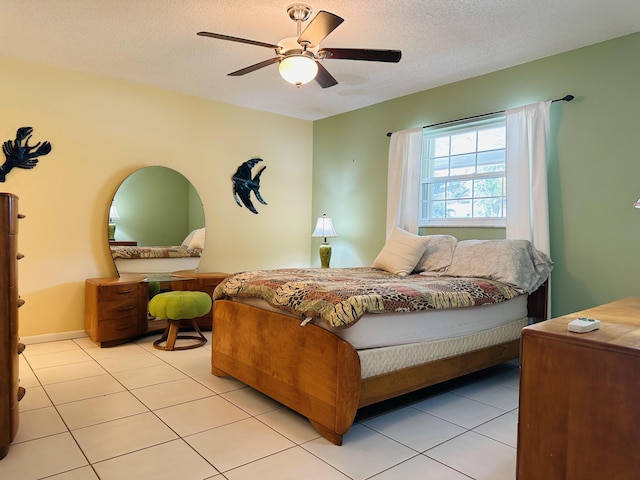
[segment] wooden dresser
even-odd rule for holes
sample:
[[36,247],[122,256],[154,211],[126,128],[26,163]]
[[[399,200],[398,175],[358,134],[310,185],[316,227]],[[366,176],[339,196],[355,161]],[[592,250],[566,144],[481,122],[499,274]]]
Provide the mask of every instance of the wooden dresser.
[[[91,339],[103,348],[123,343],[142,335],[163,331],[166,325],[164,321],[156,320],[149,322],[148,313],[149,285],[144,276],[136,275],[125,275],[118,277],[87,279],[85,283],[85,330]],[[202,291],[212,295],[214,288],[228,275],[220,272],[203,273],[190,270],[177,272],[161,283],[161,289]],[[196,320],[201,329],[212,329],[212,311],[207,315]]]
[[23,256],[17,252],[18,219],[24,217],[18,213],[18,196],[6,193],[0,193],[0,459],[8,454],[9,446],[17,434],[19,419],[19,411],[18,402],[24,394],[25,390],[19,386],[19,365],[18,356],[24,349],[24,345],[18,342],[18,308],[25,302],[18,297],[18,279],[17,260]]
[[[523,329],[521,347],[521,369],[517,459],[517,480],[558,480],[562,479],[591,480],[630,480],[640,478],[640,297],[632,297],[543,322]],[[594,318],[602,322],[599,330],[586,333],[567,332],[567,323],[578,317]]]

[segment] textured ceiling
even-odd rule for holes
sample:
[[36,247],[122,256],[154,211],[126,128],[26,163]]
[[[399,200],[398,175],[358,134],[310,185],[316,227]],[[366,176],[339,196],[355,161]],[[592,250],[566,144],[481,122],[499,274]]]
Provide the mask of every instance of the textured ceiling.
[[298,88],[282,80],[275,64],[241,77],[230,77],[225,74],[275,56],[272,50],[263,47],[198,37],[195,32],[207,31],[272,43],[296,34],[296,26],[287,15],[288,0],[3,0],[0,12],[0,55],[9,56],[159,87],[201,97],[304,119],[315,120],[613,38],[640,31],[640,0],[315,0],[308,3],[314,11],[325,10],[343,17],[345,21],[321,43],[323,47],[402,49],[402,59],[399,64],[326,59],[323,64],[340,84],[323,90],[315,81]]

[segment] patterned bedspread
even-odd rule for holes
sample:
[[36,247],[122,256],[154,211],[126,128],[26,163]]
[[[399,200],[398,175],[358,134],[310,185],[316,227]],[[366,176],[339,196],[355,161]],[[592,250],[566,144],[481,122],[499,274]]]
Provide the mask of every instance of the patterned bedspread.
[[127,246],[110,246],[111,253],[113,258],[136,259],[163,258],[196,257],[200,257],[202,249],[189,249],[184,246],[151,246],[147,247]]
[[421,275],[397,276],[378,269],[360,267],[356,268],[262,270],[237,273],[224,280],[215,290],[213,296],[214,300],[236,297],[263,299],[273,306],[301,316],[321,318],[330,328],[339,329],[349,327],[360,319],[365,313],[404,312],[423,310],[470,307],[501,302],[521,294],[507,285],[483,278],[431,277]]

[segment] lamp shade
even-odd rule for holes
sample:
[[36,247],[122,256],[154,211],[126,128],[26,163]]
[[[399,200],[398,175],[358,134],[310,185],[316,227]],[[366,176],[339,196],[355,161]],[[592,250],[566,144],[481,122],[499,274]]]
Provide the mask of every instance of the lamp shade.
[[119,219],[119,215],[117,209],[115,205],[111,205],[110,208],[109,212],[109,216],[110,220],[112,220]]
[[312,237],[320,237],[324,238],[326,243],[326,238],[338,237],[333,226],[332,219],[323,214],[323,216],[318,218],[315,229],[312,234]]
[[318,71],[318,67],[314,59],[306,55],[301,54],[299,55],[292,55],[285,58],[279,63],[279,71],[281,76],[288,82],[298,86],[309,82],[314,79]]
[[640,199],[638,199],[634,204],[633,206],[636,208],[640,208]]

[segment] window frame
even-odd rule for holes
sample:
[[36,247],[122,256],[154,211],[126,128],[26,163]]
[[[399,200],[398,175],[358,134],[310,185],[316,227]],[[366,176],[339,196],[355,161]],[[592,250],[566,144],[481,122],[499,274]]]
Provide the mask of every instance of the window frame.
[[[440,126],[429,127],[423,128],[423,147],[420,161],[419,192],[419,227],[473,227],[506,228],[506,174],[506,117],[504,112],[499,112],[476,119],[468,119]],[[504,169],[499,172],[489,172],[475,173],[442,177],[426,177],[422,175],[428,171],[430,156],[430,138],[454,135],[468,131],[476,131],[496,127],[505,127],[505,139],[504,154],[505,162]],[[422,214],[423,210],[428,208],[428,199],[423,199],[423,193],[427,184],[433,183],[436,178],[441,181],[476,180],[490,178],[502,178],[504,198],[504,217],[463,217],[430,219]],[[478,155],[477,145],[473,154]]]

